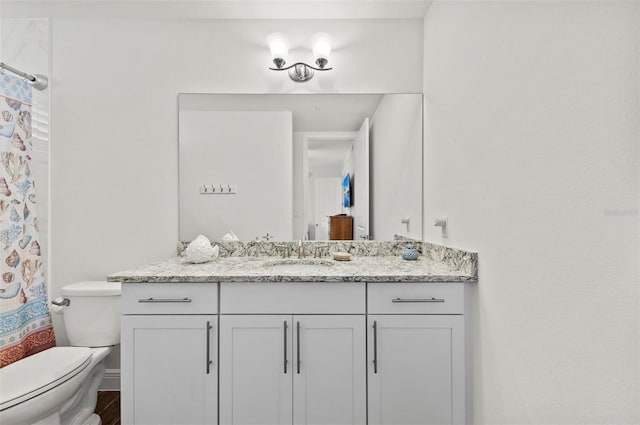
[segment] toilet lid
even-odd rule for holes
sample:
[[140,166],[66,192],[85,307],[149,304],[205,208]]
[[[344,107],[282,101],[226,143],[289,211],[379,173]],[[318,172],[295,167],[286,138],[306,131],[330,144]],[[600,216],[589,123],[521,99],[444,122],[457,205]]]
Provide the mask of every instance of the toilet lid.
[[0,411],[16,405],[39,395],[75,376],[90,364],[92,355],[91,349],[86,347],[53,347],[6,366],[0,369]]

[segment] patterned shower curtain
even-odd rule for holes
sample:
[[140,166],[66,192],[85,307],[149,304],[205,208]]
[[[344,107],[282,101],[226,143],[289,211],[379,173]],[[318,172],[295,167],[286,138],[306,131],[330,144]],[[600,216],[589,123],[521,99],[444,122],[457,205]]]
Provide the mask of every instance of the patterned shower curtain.
[[36,207],[35,182],[30,168],[32,148],[31,131],[31,106],[32,88],[25,80],[12,75],[0,74],[0,166],[0,249],[1,274],[0,285],[0,368],[20,359],[55,346],[55,338],[50,313],[48,307],[41,255]]

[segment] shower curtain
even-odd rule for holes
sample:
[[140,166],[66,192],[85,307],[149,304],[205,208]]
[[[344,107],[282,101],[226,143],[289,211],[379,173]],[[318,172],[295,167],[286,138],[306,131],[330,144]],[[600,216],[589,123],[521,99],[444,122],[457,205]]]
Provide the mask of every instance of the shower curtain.
[[0,368],[28,356],[55,346],[55,338],[50,313],[48,307],[41,255],[36,207],[35,183],[30,167],[32,150],[31,131],[31,106],[32,88],[24,79],[12,75],[0,74],[0,246],[0,277]]

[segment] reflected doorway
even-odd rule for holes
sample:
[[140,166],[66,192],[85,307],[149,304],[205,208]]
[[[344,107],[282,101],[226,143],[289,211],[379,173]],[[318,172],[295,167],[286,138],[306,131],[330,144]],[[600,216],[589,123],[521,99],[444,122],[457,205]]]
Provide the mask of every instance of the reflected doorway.
[[329,240],[329,217],[333,215],[348,214],[350,209],[344,207],[342,201],[342,181],[345,171],[351,166],[353,150],[353,142],[358,132],[306,132],[302,134],[303,150],[303,167],[304,225],[303,232],[309,240]]

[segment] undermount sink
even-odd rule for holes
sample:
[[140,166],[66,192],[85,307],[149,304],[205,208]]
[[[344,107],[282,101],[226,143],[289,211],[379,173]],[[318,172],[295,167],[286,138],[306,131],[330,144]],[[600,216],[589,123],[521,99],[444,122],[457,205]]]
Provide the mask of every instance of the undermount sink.
[[323,259],[287,258],[282,258],[284,259],[272,260],[265,262],[264,267],[268,267],[270,269],[275,269],[285,271],[302,271],[316,268],[333,267],[334,263],[330,260]]

